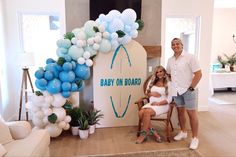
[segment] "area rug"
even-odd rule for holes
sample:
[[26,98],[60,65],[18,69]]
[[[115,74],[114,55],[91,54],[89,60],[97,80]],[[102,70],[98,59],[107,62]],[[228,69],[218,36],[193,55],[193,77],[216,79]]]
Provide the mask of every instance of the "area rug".
[[93,155],[89,155],[79,156],[82,157],[203,157],[203,155],[199,152],[196,150],[190,150],[186,148],[180,148],[182,149],[177,149],[159,150],[151,151],[133,152],[126,153],[114,154],[105,154]]

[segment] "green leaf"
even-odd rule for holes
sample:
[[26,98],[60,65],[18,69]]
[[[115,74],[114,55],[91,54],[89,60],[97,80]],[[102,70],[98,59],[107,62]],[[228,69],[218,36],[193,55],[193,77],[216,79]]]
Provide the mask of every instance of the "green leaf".
[[99,30],[97,26],[94,26],[93,29],[95,32],[95,33],[99,32]]
[[58,65],[62,66],[66,61],[63,57],[59,57],[58,61],[57,62]]
[[74,37],[76,36],[71,32],[69,32],[64,35],[64,39],[69,39],[70,40]]
[[38,96],[43,96],[43,93],[40,91],[35,91],[35,94]]
[[57,115],[54,113],[52,113],[52,114],[48,116],[48,121],[51,123],[55,123],[57,119]]
[[82,80],[78,80],[75,82],[79,89],[82,85]]
[[125,36],[126,35],[123,31],[119,30],[115,32],[117,33],[119,38],[121,38]]
[[136,30],[141,31],[142,30],[144,26],[144,22],[140,19],[136,20],[136,21],[139,25],[138,29]]

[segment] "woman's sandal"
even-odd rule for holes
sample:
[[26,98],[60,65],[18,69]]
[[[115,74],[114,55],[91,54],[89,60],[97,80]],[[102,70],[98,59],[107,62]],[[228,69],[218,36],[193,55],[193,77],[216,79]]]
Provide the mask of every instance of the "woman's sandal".
[[149,132],[151,136],[152,134],[155,138],[155,141],[159,143],[163,142],[162,141],[161,137],[154,128],[150,128],[150,132]]
[[138,132],[139,136],[137,140],[135,142],[136,144],[140,144],[147,140],[147,132],[144,130]]

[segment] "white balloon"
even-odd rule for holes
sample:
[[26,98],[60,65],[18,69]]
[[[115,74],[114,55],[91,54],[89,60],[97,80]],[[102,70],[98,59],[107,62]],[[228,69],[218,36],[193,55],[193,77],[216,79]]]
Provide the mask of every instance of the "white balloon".
[[105,26],[103,25],[99,25],[98,30],[99,28],[99,32],[101,32],[101,33],[105,31]]
[[112,41],[113,40],[117,40],[118,38],[118,34],[114,32],[114,33],[111,34]]
[[36,106],[37,105],[32,105],[30,110],[34,113],[40,110],[40,107]]
[[87,40],[88,45],[93,45],[94,43],[94,38],[92,37]]
[[66,126],[66,122],[64,121],[60,121],[58,124],[59,129],[60,128],[64,128]]
[[94,40],[96,43],[100,43],[102,39],[101,36],[95,36]]
[[44,113],[41,109],[39,112],[38,110],[35,114],[35,116],[36,116],[41,119],[44,117]]
[[86,39],[86,35],[84,31],[80,31],[77,35],[77,39],[81,40],[85,40]]
[[138,35],[138,31],[136,30],[134,30],[130,32],[130,36],[133,38],[136,38]]
[[43,118],[43,122],[44,124],[48,124],[49,123],[48,118],[47,116]]
[[91,67],[93,65],[93,61],[91,59],[87,59],[86,62],[85,62],[88,67]]
[[45,102],[51,104],[53,101],[53,96],[52,95],[48,95],[46,96],[45,97]]
[[40,103],[44,101],[44,96],[41,96],[33,95],[32,100],[35,105],[40,106],[42,106],[39,104],[42,104]]
[[52,105],[55,107],[59,107],[63,106],[66,102],[66,99],[59,93],[57,94],[52,95],[54,96],[54,101],[53,99]]
[[56,123],[57,122],[59,122],[64,120],[66,116],[66,112],[64,108],[53,108],[53,113],[55,113],[57,117]]
[[89,59],[90,57],[90,52],[86,51],[85,52],[83,55],[83,56],[85,59]]
[[62,129],[67,130],[71,127],[70,126],[67,122],[66,125],[66,126]]
[[81,57],[77,59],[78,64],[79,64],[83,65],[85,62],[85,58]]
[[97,32],[96,31],[95,36],[100,36],[101,38],[102,34],[101,32]]
[[118,10],[111,10],[108,14],[110,15],[114,18],[120,18],[121,14]]
[[68,115],[67,115],[64,120],[67,124],[68,123],[71,121],[71,117]]
[[102,35],[103,37],[104,38],[108,39],[110,35],[109,32],[105,31],[105,33],[104,31]]
[[93,49],[96,50],[98,50],[100,46],[99,44],[95,43],[93,45]]
[[44,110],[44,114],[47,116],[51,115],[53,112],[51,108],[46,109]]
[[77,40],[76,43],[77,47],[81,48],[82,46],[83,48],[83,40]]
[[46,90],[41,93],[43,93],[43,97],[44,96],[52,95]]
[[48,124],[45,129],[47,129],[50,135],[50,137],[56,137],[60,135],[62,131],[61,127],[60,129],[56,124]]
[[44,124],[41,118],[39,118],[35,115],[34,114],[32,120],[33,124],[39,128],[43,128],[44,126]]
[[74,36],[71,40],[72,44],[76,45],[77,40]]
[[44,102],[43,104],[42,102],[42,107],[45,108],[49,108],[50,106],[50,104],[46,102]]

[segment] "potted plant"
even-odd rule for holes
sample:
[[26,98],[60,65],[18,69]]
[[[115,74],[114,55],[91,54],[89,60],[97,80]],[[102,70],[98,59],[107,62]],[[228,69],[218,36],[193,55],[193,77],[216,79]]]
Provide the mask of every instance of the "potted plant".
[[79,135],[81,139],[87,139],[89,134],[89,127],[88,120],[84,112],[81,112],[81,115],[78,120],[79,126]]
[[78,121],[81,116],[81,112],[80,108],[76,107],[74,108],[73,108],[69,110],[68,111],[68,115],[72,116],[71,117],[70,125],[71,127],[72,135],[79,135],[79,123]]
[[227,62],[230,66],[230,71],[234,71],[234,66],[236,63],[236,53],[235,53],[231,55],[230,56],[225,54],[224,53],[225,58],[226,56]]
[[89,129],[89,133],[92,134],[95,132],[96,124],[100,124],[98,123],[101,117],[102,119],[104,115],[101,113],[100,114],[101,110],[97,110],[93,108],[89,110],[86,112],[87,119],[88,117]]

